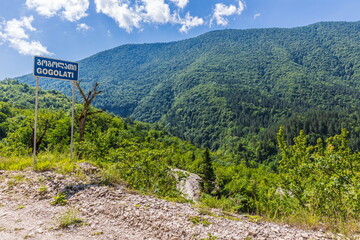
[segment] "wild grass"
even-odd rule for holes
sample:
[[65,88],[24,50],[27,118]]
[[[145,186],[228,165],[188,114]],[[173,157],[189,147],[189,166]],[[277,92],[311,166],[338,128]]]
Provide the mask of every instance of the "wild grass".
[[188,219],[193,225],[193,226],[198,225],[200,224],[204,226],[208,226],[212,224],[209,220],[203,217],[199,216],[189,216]]
[[220,209],[224,212],[224,216],[215,215],[215,217],[222,217],[234,220],[240,220],[233,217],[226,217],[226,213],[236,213],[245,216],[247,220],[255,223],[261,221],[274,222],[288,225],[303,229],[320,231],[331,232],[335,234],[339,233],[351,238],[353,236],[359,237],[360,233],[360,220],[349,217],[345,220],[333,217],[329,217],[319,216],[303,209],[299,209],[293,208],[292,212],[286,215],[278,215],[262,213],[258,213],[258,215],[250,215],[246,213],[243,213],[238,210],[239,206],[230,200],[225,198],[220,198],[218,199],[209,195],[204,195],[199,203],[195,206],[199,209],[199,213],[214,216],[209,209],[213,208]]
[[32,159],[29,157],[0,157],[0,170],[11,170],[11,171],[15,170],[19,170],[19,171],[23,170],[32,166]]
[[345,219],[347,220],[342,220],[337,218],[333,218],[315,215],[305,211],[297,211],[287,216],[279,217],[270,219],[264,216],[264,220],[273,222],[282,223],[288,224],[288,225],[304,229],[319,231],[331,232],[336,234],[339,233],[344,235],[352,239],[353,236],[357,236],[357,240],[360,233],[360,224],[359,220],[351,218]]
[[217,198],[210,195],[204,194],[201,200],[201,204],[208,207],[222,209],[223,211],[235,213],[239,211],[240,206],[239,204],[235,204],[231,199],[225,197]]
[[75,162],[71,162],[68,156],[64,154],[44,152],[38,155],[37,154],[36,165],[33,164],[33,156],[18,156],[0,157],[0,170],[21,171],[27,169],[38,171],[40,172],[45,171],[52,170],[62,174],[73,172],[75,168]]
[[63,213],[62,213],[58,219],[59,224],[59,228],[66,228],[72,225],[76,225],[76,226],[84,224],[84,220],[78,217],[78,213],[77,211],[73,209],[70,209]]

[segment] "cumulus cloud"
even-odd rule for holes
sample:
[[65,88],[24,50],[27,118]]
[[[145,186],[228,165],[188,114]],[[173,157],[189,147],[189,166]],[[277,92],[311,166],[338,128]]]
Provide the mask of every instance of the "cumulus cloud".
[[176,4],[179,8],[183,8],[188,4],[189,0],[169,0],[172,2]]
[[4,29],[3,32],[0,32],[0,37],[3,42],[8,42],[11,47],[17,50],[20,54],[27,55],[53,55],[47,49],[47,48],[37,41],[33,41],[29,40],[29,36],[26,31],[37,31],[31,24],[34,19],[32,15],[29,17],[23,17],[19,20],[15,19],[8,21],[3,22],[3,27],[0,29]]
[[78,25],[77,23],[77,28],[75,28],[79,31],[87,31],[91,29],[91,27],[84,23],[79,23]]
[[142,19],[140,15],[139,14],[139,10],[134,8],[132,8],[128,5],[126,1],[120,0],[121,1],[113,0],[95,0],[96,8],[97,13],[101,12],[107,15],[115,20],[119,26],[119,27],[124,29],[128,32],[130,32],[135,28],[140,28],[140,23]]
[[202,18],[190,16],[190,15],[189,11],[186,15],[187,16],[183,19],[179,19],[179,23],[183,25],[182,26],[179,31],[185,33],[187,33],[191,28],[199,26],[204,24],[204,20]]
[[59,15],[68,20],[73,22],[78,20],[88,15],[86,12],[89,7],[89,0],[26,0],[26,6],[30,9],[35,9],[38,14],[48,17],[53,17],[51,16]]
[[54,55],[48,51],[46,47],[43,46],[40,42],[36,41],[28,41],[21,39],[11,39],[9,40],[11,44],[10,46],[17,50],[20,54],[33,56],[36,55]]
[[144,11],[140,13],[143,17],[144,21],[146,21],[156,23],[166,23],[171,21],[171,18],[170,9],[169,5],[164,2],[164,0],[142,0],[144,3],[144,7],[139,9]]
[[214,9],[212,18],[210,22],[211,25],[214,20],[216,21],[216,24],[224,26],[228,25],[228,21],[226,18],[226,17],[237,14],[238,15],[239,15],[243,12],[245,8],[245,4],[241,1],[238,2],[238,7],[234,5],[229,5],[229,6],[222,3],[220,3],[216,4]]
[[[184,18],[180,18],[178,11],[171,11],[169,4],[164,1],[166,0],[139,0],[135,1],[123,0],[95,0],[96,10],[99,13],[103,13],[116,21],[119,27],[124,29],[129,33],[133,31],[133,29],[141,29],[143,23],[148,23],[163,24],[170,23],[183,25],[180,29],[181,32],[186,32],[193,27],[205,24],[202,18],[190,16],[188,12]],[[180,8],[185,7],[189,0],[169,0],[174,3]]]

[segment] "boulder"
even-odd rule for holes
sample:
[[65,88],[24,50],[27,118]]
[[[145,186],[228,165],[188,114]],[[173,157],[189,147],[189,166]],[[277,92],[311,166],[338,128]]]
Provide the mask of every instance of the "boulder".
[[201,177],[193,173],[191,173],[187,171],[179,169],[172,169],[172,172],[177,182],[177,189],[182,193],[183,197],[187,199],[187,200],[198,201],[200,197],[201,193],[201,184],[202,180]]

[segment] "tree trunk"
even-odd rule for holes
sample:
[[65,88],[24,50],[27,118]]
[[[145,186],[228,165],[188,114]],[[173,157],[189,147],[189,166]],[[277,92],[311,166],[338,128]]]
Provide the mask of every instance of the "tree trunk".
[[[97,88],[99,84],[95,83],[93,90],[94,91],[88,91],[90,92],[86,95],[85,95],[78,82],[76,82],[76,85],[79,90],[80,93],[84,100],[84,106],[82,111],[77,119],[77,121],[79,129],[79,142],[81,146],[84,141],[85,141],[85,135],[86,121],[88,116],[94,114],[102,112],[104,111],[101,111],[89,112],[90,105],[96,96],[97,95],[101,93],[103,91],[96,91]],[[82,154],[81,149],[78,153],[79,160],[80,159],[82,158]]]

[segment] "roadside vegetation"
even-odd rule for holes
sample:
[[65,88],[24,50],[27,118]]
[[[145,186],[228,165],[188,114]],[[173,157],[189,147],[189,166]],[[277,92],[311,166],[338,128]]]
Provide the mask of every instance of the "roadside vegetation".
[[[88,117],[83,143],[76,144],[75,148],[78,158],[73,161],[69,161],[70,135],[70,112],[67,108],[68,101],[58,102],[58,98],[49,98],[48,107],[44,106],[39,112],[39,134],[42,138],[38,148],[38,160],[35,167],[32,162],[32,131],[34,114],[30,107],[21,107],[12,101],[0,101],[0,170],[19,170],[32,169],[36,171],[56,171],[63,174],[75,174],[78,169],[76,162],[82,161],[91,163],[99,168],[103,184],[113,184],[124,183],[142,193],[154,195],[177,201],[185,201],[176,189],[176,181],[169,171],[173,168],[180,168],[197,174],[202,177],[203,192],[200,204],[204,207],[215,207],[230,212],[247,214],[257,220],[261,219],[292,224],[308,228],[321,229],[344,233],[349,236],[360,232],[360,153],[352,148],[349,139],[350,134],[345,128],[338,134],[324,138],[319,138],[313,143],[312,137],[300,131],[297,137],[288,140],[286,128],[278,128],[276,148],[279,153],[270,160],[262,162],[248,161],[245,150],[237,154],[219,150],[212,152],[208,149],[202,149],[165,132],[161,126],[154,124],[142,123],[103,112]],[[0,83],[0,88],[14,89],[12,93],[26,86],[13,81]],[[63,226],[80,223],[74,214],[64,215]],[[63,204],[61,195],[54,197],[54,204]],[[193,218],[194,224],[204,224],[206,220]],[[21,99],[31,102],[30,95],[24,94]],[[82,111],[82,104],[76,104],[77,113]],[[75,138],[80,137],[75,132]]]

